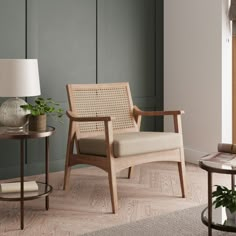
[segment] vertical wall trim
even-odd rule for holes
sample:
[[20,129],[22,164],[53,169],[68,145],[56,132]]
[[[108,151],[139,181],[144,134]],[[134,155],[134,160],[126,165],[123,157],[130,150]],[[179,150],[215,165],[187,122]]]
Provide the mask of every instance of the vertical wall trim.
[[[157,7],[156,0],[154,0],[154,79],[155,96],[156,97],[157,97]],[[154,127],[156,131],[158,128],[158,118],[155,118],[155,127]],[[157,107],[157,101],[155,103],[155,110]],[[158,99],[154,99],[156,100]]]
[[[156,91],[156,109],[159,110],[163,110],[164,108],[164,0],[155,0],[155,21],[156,19],[155,26],[155,67],[156,69],[155,73]],[[164,119],[163,117],[160,117],[156,118],[156,129],[159,131],[163,131],[164,123]]]
[[[27,26],[28,18],[27,14],[28,16],[28,7],[27,2],[28,4],[27,0],[25,0],[25,59],[29,58],[28,57],[28,50],[26,49],[28,49],[27,45],[28,47],[28,42],[27,38],[28,34],[28,28]],[[27,144],[27,140],[25,140],[24,143],[24,148],[25,150],[24,154],[25,160],[25,164],[27,164],[28,160],[27,149],[28,151],[27,146],[28,146]],[[27,97],[25,97],[25,101],[27,102]]]
[[[156,9],[157,7],[156,0],[154,0],[154,73],[155,81],[154,79],[155,83],[154,81],[155,84],[154,85],[156,89],[157,85],[157,70],[156,66],[157,60],[157,47],[156,43],[157,45],[156,39],[157,41],[157,18],[156,20],[157,14],[157,9]],[[157,91],[155,88],[155,98],[157,95]]]
[[27,8],[27,0],[25,0],[25,56],[26,60],[28,56],[27,46],[28,42],[27,41],[27,32],[28,34],[27,30],[28,32],[27,23],[28,20],[27,15],[28,12],[27,11],[28,6]]
[[[236,35],[235,37],[234,32],[233,30],[232,45],[232,139],[233,143],[236,143],[236,65],[235,67],[236,59]],[[236,24],[234,20],[233,22],[233,28],[235,24]]]
[[98,0],[96,0],[96,85],[98,82]]

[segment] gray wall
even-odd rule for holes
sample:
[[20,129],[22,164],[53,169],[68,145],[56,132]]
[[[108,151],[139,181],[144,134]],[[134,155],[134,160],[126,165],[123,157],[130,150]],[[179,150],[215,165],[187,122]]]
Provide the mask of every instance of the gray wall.
[[[129,81],[134,101],[140,108],[148,110],[156,109],[161,110],[163,105],[163,2],[152,0],[43,0],[27,0],[27,8],[24,0],[0,0],[0,58],[38,58],[42,96],[51,97],[62,104],[66,111],[68,106],[65,85],[69,83],[97,83]],[[50,154],[50,171],[63,170],[65,157],[68,121],[65,116],[62,124],[49,119],[49,124],[55,126],[57,130],[55,135],[50,138],[51,149]],[[19,176],[19,144],[15,141],[4,141],[0,140],[0,179]],[[44,172],[44,140],[28,140],[27,145],[27,162],[25,166],[26,175],[30,175]],[[162,130],[162,120],[150,118],[143,121],[142,130]]]

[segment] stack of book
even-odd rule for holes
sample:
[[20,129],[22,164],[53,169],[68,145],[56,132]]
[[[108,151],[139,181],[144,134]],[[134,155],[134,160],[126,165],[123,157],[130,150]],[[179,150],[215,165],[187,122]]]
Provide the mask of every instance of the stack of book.
[[219,167],[227,169],[232,169],[236,168],[236,144],[219,143],[218,146],[218,152],[209,154],[200,159],[202,161],[207,164],[207,163],[211,165],[213,167]]
[[[13,182],[11,183],[1,183],[0,186],[0,193],[4,195],[5,196],[11,194],[20,193],[21,191],[21,183],[19,182]],[[38,188],[38,183],[37,185],[36,181],[26,181],[28,182],[24,182],[24,196],[32,196],[37,194],[39,189]]]

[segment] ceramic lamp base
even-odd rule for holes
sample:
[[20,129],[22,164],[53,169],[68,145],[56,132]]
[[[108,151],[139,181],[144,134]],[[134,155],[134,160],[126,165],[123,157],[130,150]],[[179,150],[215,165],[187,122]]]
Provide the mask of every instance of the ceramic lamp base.
[[25,101],[19,98],[11,98],[2,103],[2,104],[0,108],[0,122],[3,126],[7,127],[9,132],[16,132],[23,131],[24,128],[27,123],[27,114],[29,113],[20,107],[22,105],[28,104]]

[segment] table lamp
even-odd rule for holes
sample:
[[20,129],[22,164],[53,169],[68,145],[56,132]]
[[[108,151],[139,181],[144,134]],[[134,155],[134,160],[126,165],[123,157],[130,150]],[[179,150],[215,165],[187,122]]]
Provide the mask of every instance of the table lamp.
[[39,75],[38,70],[38,63],[37,59],[0,59],[0,97],[12,97],[1,104],[0,111],[0,124],[7,127],[9,131],[22,131],[27,121],[27,112],[20,107],[21,105],[28,104],[23,100],[18,97],[24,97],[37,96],[41,94],[40,87]]

